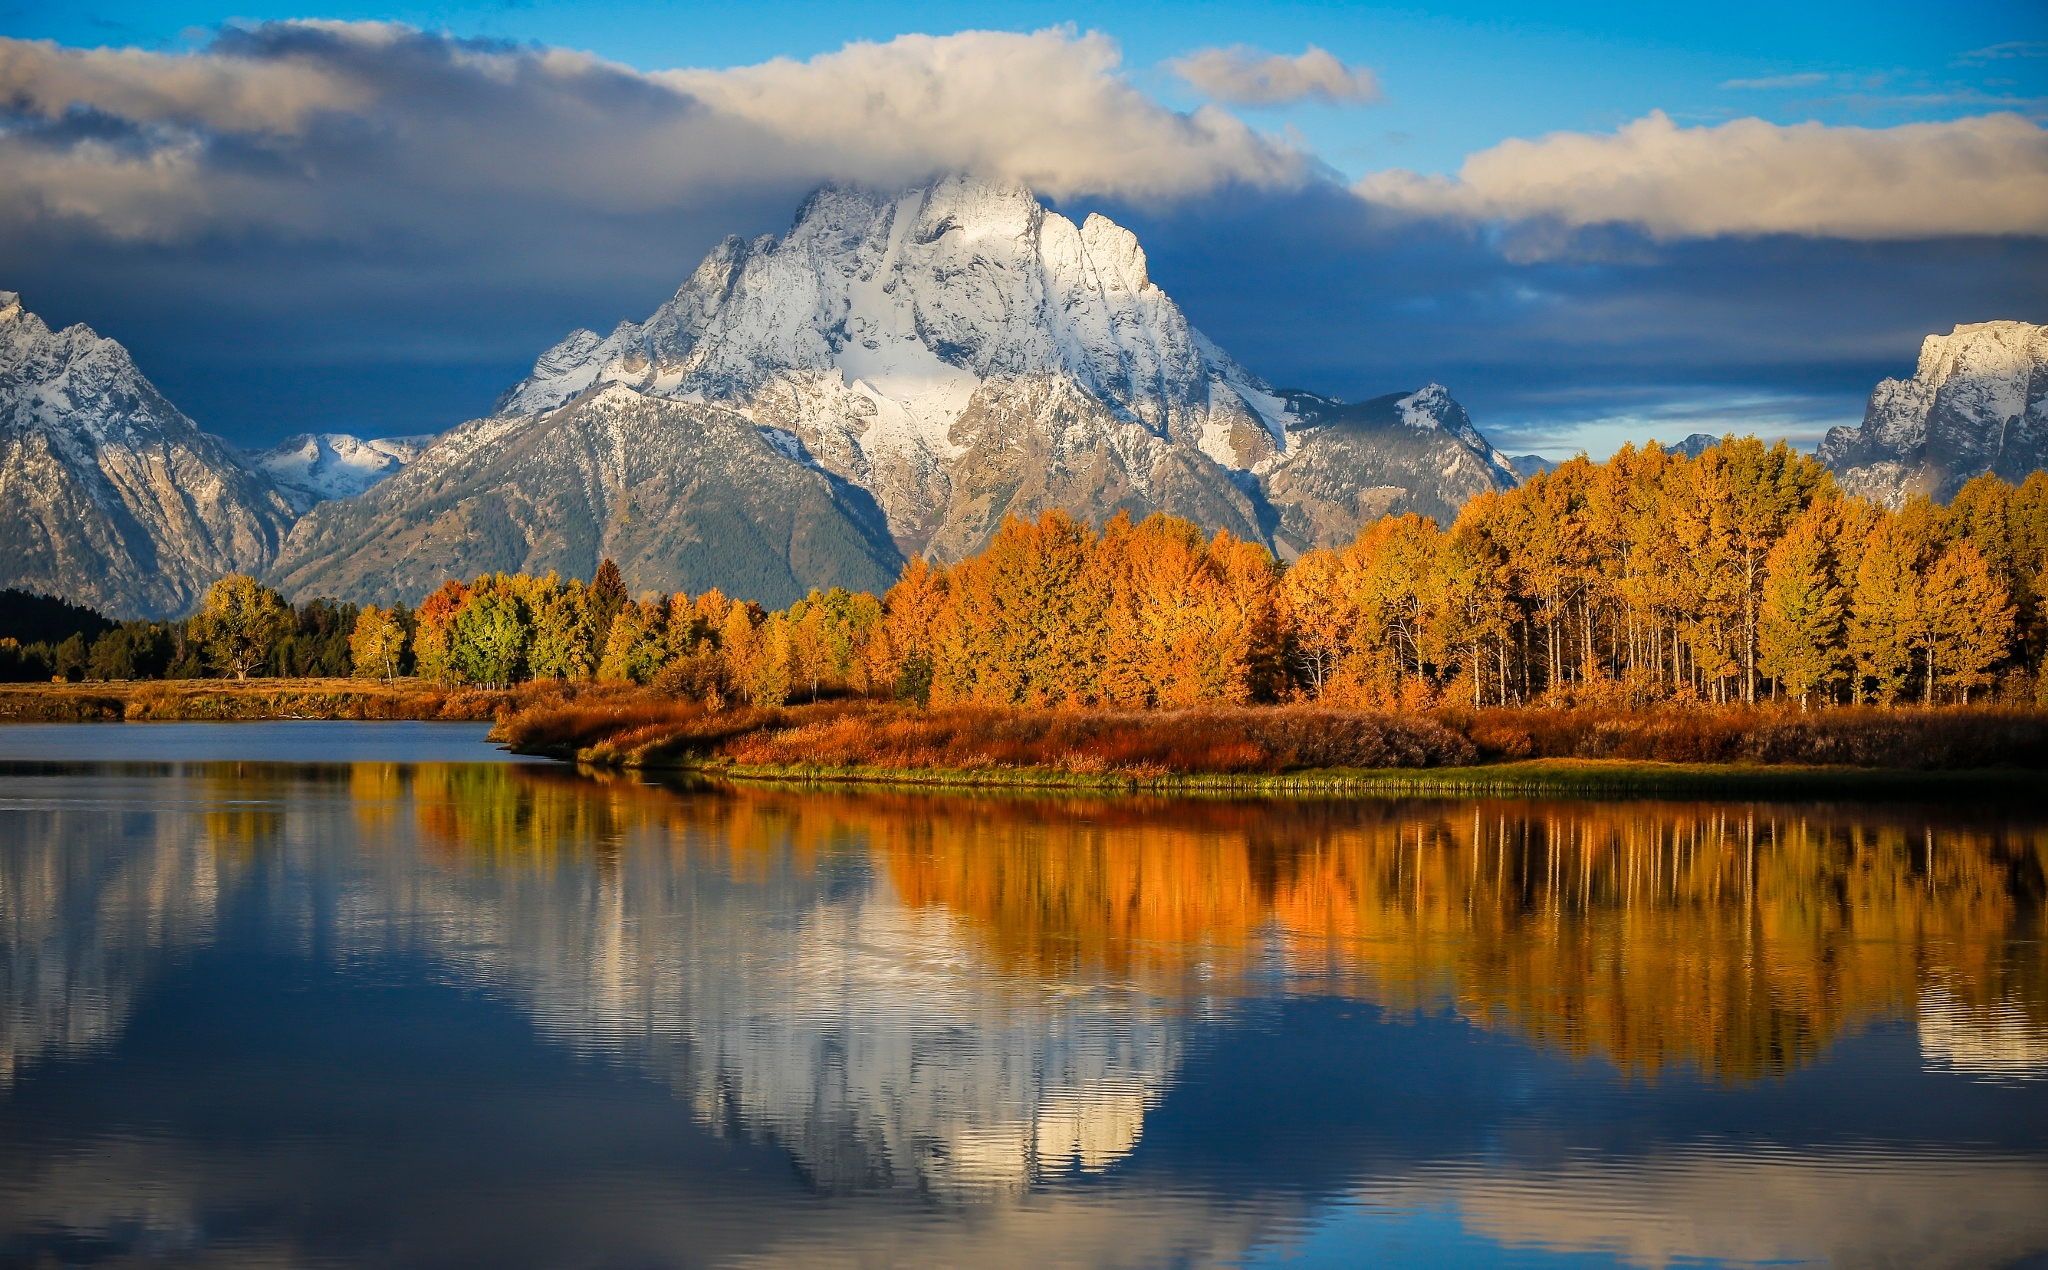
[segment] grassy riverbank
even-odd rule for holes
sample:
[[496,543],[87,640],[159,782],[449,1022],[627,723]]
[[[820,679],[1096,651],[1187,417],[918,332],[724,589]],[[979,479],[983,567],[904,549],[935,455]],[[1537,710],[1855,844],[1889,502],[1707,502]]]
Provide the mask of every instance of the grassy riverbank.
[[2018,769],[1915,771],[1811,765],[1685,764],[1593,759],[1519,761],[1433,769],[1317,769],[1282,773],[1180,774],[1141,776],[1078,773],[1052,768],[895,769],[891,768],[749,765],[713,761],[660,765],[646,770],[787,787],[996,789],[1176,795],[1230,795],[1432,797],[1542,796],[1587,798],[1661,796],[1912,798],[1964,794],[2003,796],[2048,790],[2048,773]]
[[517,750],[605,768],[701,773],[739,781],[1118,790],[1394,794],[1846,793],[1993,791],[2035,787],[2048,779],[2048,714],[2011,710],[1839,711],[1810,715],[1765,710],[1688,712],[1500,711],[1397,715],[1296,706],[1149,712],[930,710],[861,702],[714,711],[690,703],[621,695],[609,699],[545,703],[506,715],[494,736]]
[[491,690],[446,687],[404,679],[395,683],[347,678],[261,679],[244,681],[216,680],[128,681],[0,685],[0,722],[241,721],[281,719],[358,720],[490,721],[506,712],[530,705],[542,694],[529,689]]

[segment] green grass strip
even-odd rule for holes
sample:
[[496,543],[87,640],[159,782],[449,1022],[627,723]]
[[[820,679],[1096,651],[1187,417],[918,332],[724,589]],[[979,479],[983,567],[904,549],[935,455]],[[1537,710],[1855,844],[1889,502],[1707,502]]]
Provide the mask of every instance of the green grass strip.
[[2015,769],[1951,771],[1900,770],[1826,766],[1685,764],[1619,760],[1543,759],[1455,768],[1333,769],[1267,774],[1180,774],[1152,777],[1072,772],[1049,768],[908,769],[793,765],[744,765],[685,759],[643,765],[642,770],[688,773],[738,781],[804,786],[856,786],[1055,789],[1139,793],[1234,793],[1267,795],[1636,797],[1650,795],[1853,795],[1861,799],[1942,796],[1971,792],[2000,796],[2048,789],[2048,773]]

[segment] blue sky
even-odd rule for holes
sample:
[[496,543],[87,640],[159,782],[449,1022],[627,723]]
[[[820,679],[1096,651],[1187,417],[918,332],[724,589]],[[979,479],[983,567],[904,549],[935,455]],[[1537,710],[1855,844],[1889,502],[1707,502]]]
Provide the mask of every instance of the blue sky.
[[[978,29],[1027,33],[1065,24],[1115,41],[1117,81],[1168,112],[1194,112],[1208,96],[1171,64],[1202,49],[1244,46],[1290,56],[1318,46],[1377,86],[1359,102],[1215,103],[1312,170],[1307,177],[1189,180],[1166,193],[1080,170],[1054,196],[1064,210],[1104,209],[1141,231],[1159,280],[1206,330],[1267,378],[1355,397],[1441,379],[1504,444],[1558,452],[1729,427],[1810,438],[1827,423],[1853,422],[1876,375],[1907,373],[1920,337],[1958,322],[2008,317],[2048,322],[2047,212],[1982,221],[1903,215],[1872,229],[1856,207],[1894,200],[1896,190],[1836,190],[1837,207],[1791,226],[1724,212],[1693,223],[1628,206],[1578,208],[1570,194],[1532,193],[1526,172],[1502,190],[1407,195],[1397,224],[1346,187],[1390,170],[1454,177],[1469,156],[1558,132],[1607,139],[1660,111],[1681,141],[1733,120],[1826,125],[1831,139],[2009,114],[2037,128],[2048,111],[2048,8],[2032,2],[1913,5],[1207,5],[1010,6],[572,3],[303,7],[0,0],[0,35],[149,52],[168,65],[221,54],[219,30],[299,18],[400,22],[431,35],[584,51],[639,72],[733,68],[833,54],[851,42]],[[348,156],[390,137],[394,158],[319,196],[322,210],[246,216],[215,186],[202,213],[143,202],[55,214],[81,195],[68,185],[0,226],[0,282],[54,321],[84,321],[129,343],[154,379],[203,424],[249,443],[309,426],[383,433],[439,429],[475,413],[561,330],[645,315],[721,233],[779,230],[808,176],[794,159],[770,179],[696,175],[661,194],[567,209],[548,194],[492,192],[488,247],[455,246],[411,185],[370,208],[363,192],[406,166],[403,117],[386,112],[354,130]],[[63,103],[40,86],[41,147],[121,144],[173,148],[172,128],[251,204],[263,204],[257,160],[330,174],[338,151],[296,152],[134,105],[133,84]],[[2009,129],[1988,164],[2031,171],[2040,147]],[[1911,139],[1911,153],[1937,159],[1975,143],[1963,132]],[[403,78],[413,109],[435,112],[436,95]],[[450,225],[476,214],[459,197],[445,197]],[[525,157],[515,141],[494,160],[516,167]]]

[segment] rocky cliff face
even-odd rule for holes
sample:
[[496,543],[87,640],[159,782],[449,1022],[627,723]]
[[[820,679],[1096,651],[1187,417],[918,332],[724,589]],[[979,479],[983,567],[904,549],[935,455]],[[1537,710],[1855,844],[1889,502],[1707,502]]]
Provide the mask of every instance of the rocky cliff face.
[[260,571],[273,560],[293,515],[285,499],[220,439],[203,433],[149,384],[123,347],[79,324],[54,333],[10,292],[0,292],[0,584],[59,595],[119,617],[176,615],[190,609],[214,580],[231,571]]
[[817,586],[885,590],[902,564],[879,511],[865,492],[818,468],[799,447],[724,407],[648,396],[616,383],[581,392],[560,408],[477,420],[444,435],[405,469],[359,497],[319,503],[298,523],[271,577],[287,594],[340,596],[367,603],[415,602],[446,579],[502,570],[591,578],[603,556],[616,559],[633,591],[722,588],[732,594],[781,607]]
[[1830,429],[1817,454],[1847,491],[1895,506],[1916,493],[1944,502],[1971,478],[1989,472],[2016,483],[2048,464],[2048,328],[2011,320],[1957,326],[1948,336],[1930,335],[1923,343],[1915,375],[1909,380],[1884,379],[1873,391],[1861,426]]

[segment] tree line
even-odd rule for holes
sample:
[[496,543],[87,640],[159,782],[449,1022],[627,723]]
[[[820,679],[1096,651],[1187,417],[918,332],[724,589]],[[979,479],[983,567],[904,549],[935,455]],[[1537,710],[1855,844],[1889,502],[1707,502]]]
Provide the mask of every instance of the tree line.
[[531,680],[630,682],[701,700],[773,705],[846,693],[940,705],[1161,707],[1303,700],[1352,707],[1795,702],[1799,705],[2040,699],[2048,580],[2048,474],[2015,486],[1987,475],[1969,483],[1946,508],[1919,497],[1894,510],[1841,494],[1826,469],[1787,446],[1730,437],[1693,459],[1649,444],[1598,463],[1580,457],[1513,490],[1476,497],[1447,529],[1417,515],[1383,518],[1347,546],[1278,563],[1263,547],[1169,517],[1115,518],[1098,530],[1058,512],[1003,524],[983,552],[948,566],[914,559],[885,596],[822,591],[777,612],[719,593],[631,596],[609,559],[590,582],[500,573],[446,583],[413,611],[314,602],[297,610],[248,579],[224,579],[171,642],[182,667],[200,661],[214,673],[288,673],[313,662],[363,676],[496,686]]
[[0,625],[10,632],[0,636],[0,682],[185,679],[254,674],[287,677],[347,677],[355,669],[349,642],[360,613],[357,606],[320,598],[292,607],[276,592],[236,575],[215,584],[198,613],[188,619],[114,622],[91,610],[48,597],[15,591],[0,593]]
[[[2048,475],[2015,487],[1992,476],[1971,482],[1946,509],[1921,497],[1895,510],[1840,494],[1827,470],[1785,445],[1731,437],[1694,459],[1652,446],[1626,448],[1605,463],[1579,458],[1514,490],[1477,497],[1447,529],[1419,516],[1383,518],[1343,549],[1314,551],[1284,566],[1259,546],[1161,515],[1139,523],[1120,515],[1098,530],[1057,512],[1003,525],[983,552],[948,567],[914,559],[885,597],[823,591],[777,613],[720,594],[629,597],[609,563],[591,584],[503,574],[447,584],[420,607],[410,650],[425,678],[494,685],[533,677],[650,683],[682,696],[772,704],[847,692],[943,705],[1164,707],[1297,700],[1373,708],[1592,703],[1936,703],[2036,699],[2044,637],[2042,594],[2048,570]],[[401,619],[365,609],[358,632],[366,648],[403,649]]]

